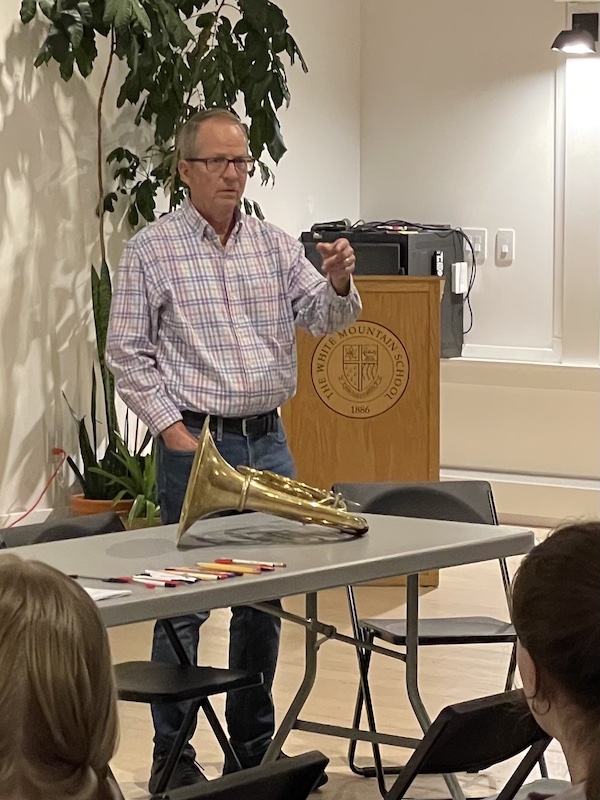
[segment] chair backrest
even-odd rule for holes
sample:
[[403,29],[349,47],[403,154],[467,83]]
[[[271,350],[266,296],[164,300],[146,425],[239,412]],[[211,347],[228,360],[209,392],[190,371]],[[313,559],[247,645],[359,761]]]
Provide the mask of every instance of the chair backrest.
[[522,689],[451,705],[443,709],[428,730],[399,777],[386,796],[386,800],[400,800],[417,774],[439,774],[485,770],[494,764],[502,762],[528,749],[524,768],[519,774],[523,781],[552,739],[538,725],[529,710]]
[[302,755],[278,760],[274,762],[238,772],[207,782],[198,783],[193,786],[185,787],[154,796],[152,800],[249,800],[255,798],[262,800],[306,800],[328,763],[329,759],[317,750]]
[[341,483],[334,485],[333,491],[338,492],[347,500],[359,504],[361,512],[471,523],[498,525],[498,521],[490,484],[486,481],[443,481],[439,482],[405,483]]
[[4,543],[5,547],[16,547],[24,545],[41,543],[122,531],[126,529],[120,517],[113,510],[97,514],[76,516],[63,519],[49,519],[41,523],[10,528],[0,529],[0,538]]

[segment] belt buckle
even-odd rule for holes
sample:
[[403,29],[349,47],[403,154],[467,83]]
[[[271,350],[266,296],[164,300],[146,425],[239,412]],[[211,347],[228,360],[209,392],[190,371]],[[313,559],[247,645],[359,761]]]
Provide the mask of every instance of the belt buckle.
[[261,435],[262,431],[259,431],[258,427],[261,420],[261,416],[259,415],[241,419],[241,426],[242,434],[247,437],[252,436]]

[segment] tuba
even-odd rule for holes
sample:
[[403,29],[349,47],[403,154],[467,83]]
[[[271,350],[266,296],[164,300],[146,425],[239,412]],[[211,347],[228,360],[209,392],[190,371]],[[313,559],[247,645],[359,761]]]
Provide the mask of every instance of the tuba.
[[324,526],[359,536],[367,532],[368,524],[364,518],[349,513],[341,495],[314,488],[302,483],[268,471],[261,471],[245,466],[234,468],[225,461],[218,451],[211,434],[207,417],[202,430],[187,486],[178,528],[178,542],[191,525],[197,520],[226,510],[239,512],[247,510],[264,512],[304,523]]

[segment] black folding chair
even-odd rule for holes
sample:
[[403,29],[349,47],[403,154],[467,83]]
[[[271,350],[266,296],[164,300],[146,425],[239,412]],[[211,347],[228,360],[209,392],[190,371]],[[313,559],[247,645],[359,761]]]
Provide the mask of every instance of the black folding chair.
[[157,794],[165,791],[195,725],[198,710],[202,709],[224,753],[226,760],[241,769],[239,760],[228,739],[208,698],[213,695],[225,692],[247,689],[261,685],[263,681],[263,674],[229,669],[221,669],[191,665],[170,620],[160,620],[180,663],[166,663],[154,661],[126,662],[114,666],[114,673],[119,699],[134,702],[162,704],[189,701],[183,722],[169,753],[156,789]]
[[[362,512],[469,523],[498,525],[491,487],[487,481],[448,481],[423,483],[374,483],[366,484],[346,483],[336,484],[332,489],[359,506]],[[456,617],[419,620],[418,646],[457,644],[513,643],[513,647],[505,683],[505,690],[512,688],[516,666],[515,631],[510,622],[487,617]],[[359,620],[353,588],[348,586],[347,593],[353,630],[358,639],[371,644],[377,637],[394,646],[406,647],[406,619],[373,619]],[[361,679],[356,703],[353,726],[359,727],[364,705],[370,730],[376,732],[374,711],[368,679],[372,652],[366,649],[359,653],[359,664]],[[357,741],[352,739],[349,748],[349,764],[354,773],[369,777],[377,776],[382,793],[385,787],[384,774],[398,774],[403,767],[382,767],[378,744],[373,744],[374,767],[358,767],[355,761]],[[419,712],[420,700],[416,676],[407,674],[407,692],[424,732],[428,723]],[[499,559],[502,583],[508,602],[510,591],[510,577],[506,560]]]
[[541,758],[551,739],[539,726],[529,711],[522,689],[451,705],[443,709],[428,729],[419,745],[385,797],[385,800],[401,800],[416,777],[421,774],[445,774],[459,772],[479,772],[528,750],[498,796],[496,800],[512,800],[536,764]]
[[96,514],[82,515],[60,519],[51,518],[39,523],[0,529],[0,540],[5,547],[9,548],[33,544],[77,538],[114,532],[125,531],[125,526],[120,518],[113,510]]
[[328,763],[329,759],[317,750],[302,755],[283,759],[222,777],[208,782],[204,782],[153,796],[153,800],[255,800],[305,800],[312,791]]

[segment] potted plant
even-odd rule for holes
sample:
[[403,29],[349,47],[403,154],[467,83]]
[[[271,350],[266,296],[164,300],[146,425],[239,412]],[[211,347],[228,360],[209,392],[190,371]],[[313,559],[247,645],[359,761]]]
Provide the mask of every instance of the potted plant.
[[[111,298],[111,280],[106,251],[105,215],[118,212],[130,230],[155,219],[159,198],[166,196],[171,210],[185,197],[185,189],[178,176],[175,143],[180,126],[192,115],[203,108],[218,106],[231,108],[242,99],[248,119],[249,150],[258,161],[263,184],[273,180],[273,172],[261,158],[266,153],[276,165],[286,150],[276,113],[291,100],[282,56],[308,70],[281,9],[269,0],[55,0],[22,0],[20,16],[25,25],[41,14],[46,20],[45,36],[34,63],[38,67],[56,61],[63,80],[69,81],[77,71],[86,80],[98,62],[98,43],[105,39],[107,53],[96,105],[97,212],[100,270],[92,266],[91,283],[98,360],[92,371],[92,393],[88,418],[73,413],[79,431],[80,463],[69,457],[69,463],[81,484],[85,499],[114,501],[129,498],[134,516],[143,510],[148,518],[155,514],[156,498],[154,454],[148,451],[149,435],[137,441],[137,422],[132,433],[128,414],[122,431],[115,411],[115,382],[103,359]],[[136,109],[135,124],[150,132],[151,143],[136,150],[133,137],[105,155],[104,104],[109,80],[120,80],[117,106],[131,105]],[[100,376],[106,428],[102,437],[97,420],[97,369]],[[262,216],[258,205],[244,198],[244,211]],[[112,185],[105,189],[106,164],[112,171]]]
[[[91,275],[92,299],[98,359],[98,363],[92,365],[92,373],[89,423],[85,417],[79,418],[69,404],[69,408],[77,425],[81,462],[81,468],[70,455],[67,460],[82,488],[82,493],[71,496],[71,507],[74,514],[90,513],[113,508],[119,513],[128,515],[130,525],[135,518],[142,518],[154,524],[158,512],[155,481],[156,471],[154,449],[148,450],[151,440],[150,432],[141,433],[139,419],[130,430],[130,412],[126,410],[122,435],[119,425],[115,400],[114,377],[106,365],[104,355],[112,294],[110,274],[104,261],[100,274],[92,266]],[[103,414],[106,424],[106,441],[102,455],[101,430],[97,415],[97,401],[99,393],[103,400]],[[103,391],[98,393],[98,372]]]

